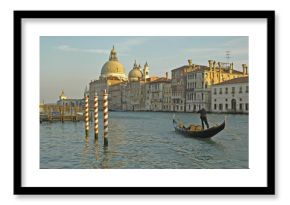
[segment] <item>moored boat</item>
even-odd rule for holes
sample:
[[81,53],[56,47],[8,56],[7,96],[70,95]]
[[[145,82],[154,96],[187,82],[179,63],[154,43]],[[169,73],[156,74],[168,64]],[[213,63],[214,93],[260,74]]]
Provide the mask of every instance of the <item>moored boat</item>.
[[173,125],[175,129],[175,131],[182,134],[190,137],[199,138],[210,138],[214,136],[220,132],[225,128],[225,119],[224,122],[218,125],[202,130],[204,129],[197,130],[199,129],[193,130],[189,129],[182,125],[183,126],[179,126],[182,124],[177,122],[179,121],[173,119]]

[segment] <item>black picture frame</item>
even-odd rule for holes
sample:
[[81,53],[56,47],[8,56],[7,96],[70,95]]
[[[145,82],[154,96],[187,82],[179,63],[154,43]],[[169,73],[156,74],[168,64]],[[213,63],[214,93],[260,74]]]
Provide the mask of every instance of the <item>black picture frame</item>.
[[[226,195],[271,195],[275,194],[275,105],[275,11],[14,11],[14,195],[45,195],[49,194],[58,195],[74,195],[78,194],[95,195],[97,194],[104,195],[112,194],[117,195],[123,194],[130,195],[202,195],[206,194],[217,195],[221,194]],[[138,19],[161,18],[177,18],[181,19],[190,18],[221,19],[266,19],[267,23],[267,83],[268,81],[267,93],[267,127],[267,186],[263,187],[24,187],[22,184],[22,168],[23,164],[22,157],[22,126],[21,115],[22,117],[21,100],[23,95],[22,91],[22,55],[21,51],[22,47],[22,19],[32,19],[34,18],[40,19],[73,18],[133,18]]]

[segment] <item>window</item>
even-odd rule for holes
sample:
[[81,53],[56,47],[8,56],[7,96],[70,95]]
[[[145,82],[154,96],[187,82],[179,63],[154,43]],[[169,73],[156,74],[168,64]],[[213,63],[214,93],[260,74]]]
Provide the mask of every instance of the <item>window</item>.
[[219,93],[220,94],[222,94],[222,88],[220,88]]
[[225,94],[228,94],[228,87],[226,87],[225,90]]
[[248,103],[246,103],[245,106],[245,110],[248,111]]
[[214,104],[214,110],[218,109],[217,108],[217,104]]
[[240,103],[240,111],[244,110],[243,109],[243,105],[244,104]]
[[242,93],[242,85],[239,89],[239,93]]
[[219,104],[219,110],[222,111],[223,109],[223,104]]
[[202,97],[202,102],[204,98],[204,96],[203,92],[201,95]]
[[217,91],[215,87],[214,89],[214,95],[218,94],[217,93]]
[[248,93],[248,86],[246,86],[246,93]]
[[228,104],[226,103],[225,105],[225,109],[228,110]]
[[235,87],[232,87],[232,94],[235,94]]

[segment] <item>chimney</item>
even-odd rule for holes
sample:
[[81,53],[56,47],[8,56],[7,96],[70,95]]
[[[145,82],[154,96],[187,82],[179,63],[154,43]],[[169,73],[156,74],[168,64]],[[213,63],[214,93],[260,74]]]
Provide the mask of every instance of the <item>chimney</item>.
[[230,73],[232,74],[233,73],[233,69],[234,69],[233,63],[231,63],[230,66]]
[[168,79],[168,72],[166,72],[166,79]]
[[188,62],[189,66],[192,66],[192,59],[188,59]]
[[248,74],[247,69],[247,64],[242,64],[243,70],[243,75],[247,75]]
[[218,62],[219,72],[219,83],[221,83],[221,73],[222,67],[221,69],[221,64],[222,63]]
[[213,60],[208,60],[210,70],[210,72],[213,66]]
[[213,60],[208,60],[209,66],[209,71],[210,81],[212,81],[213,74],[212,74]]
[[213,82],[215,82],[216,76],[216,61],[213,61],[213,66],[212,70],[213,74],[212,73],[213,77]]

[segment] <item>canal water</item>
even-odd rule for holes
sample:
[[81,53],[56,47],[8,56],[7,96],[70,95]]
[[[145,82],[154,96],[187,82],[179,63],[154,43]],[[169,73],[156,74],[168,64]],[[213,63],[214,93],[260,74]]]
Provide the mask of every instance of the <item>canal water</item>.
[[[226,115],[226,129],[210,139],[197,139],[186,137],[175,132],[172,123],[172,119],[173,113],[159,112],[109,112],[109,147],[103,147],[103,126],[102,121],[103,117],[103,113],[99,112],[99,137],[98,142],[94,140],[93,122],[90,125],[89,139],[85,137],[85,126],[84,122],[43,122],[40,126],[40,168],[43,169],[248,169],[248,115]],[[185,125],[194,123],[200,124],[199,115],[194,113],[176,113],[176,118],[182,119]],[[208,114],[208,120],[211,126],[222,122],[225,115],[217,114]]]

